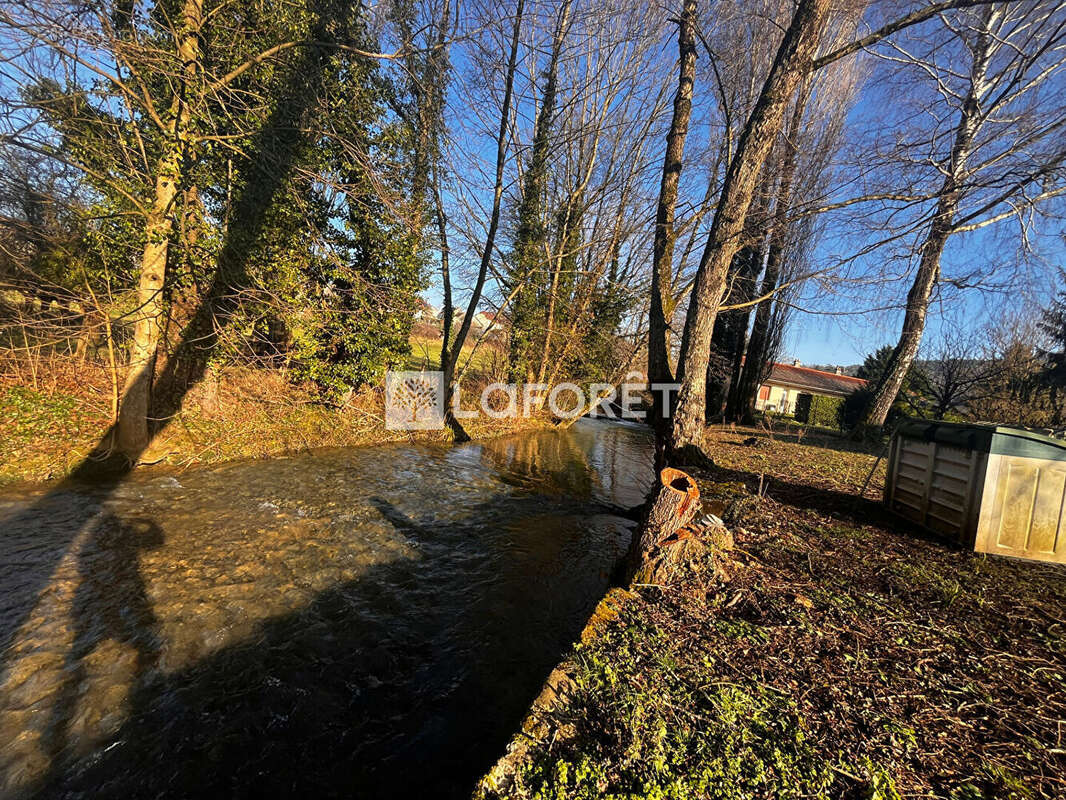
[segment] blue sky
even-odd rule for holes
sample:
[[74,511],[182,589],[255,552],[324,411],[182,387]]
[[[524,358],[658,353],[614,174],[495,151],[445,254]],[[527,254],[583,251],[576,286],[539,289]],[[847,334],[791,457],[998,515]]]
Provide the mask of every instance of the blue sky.
[[[1055,292],[1062,288],[1058,270],[1066,268],[1066,256],[1061,221],[1046,218],[1039,223],[1039,233],[1029,241],[1033,252],[1024,254],[1020,252],[1016,221],[1006,221],[990,229],[956,235],[950,242],[944,256],[944,273],[949,276],[986,263],[994,265],[989,278],[975,287],[958,292],[945,287],[939,300],[933,302],[928,319],[925,340],[928,346],[934,346],[945,327],[982,328],[1008,314],[1045,307]],[[794,312],[781,354],[808,363],[848,365],[861,362],[865,355],[885,344],[895,344],[902,321],[902,309],[879,311],[873,309],[880,304],[901,304],[905,298],[908,285],[894,280],[856,306],[847,300],[813,299],[808,306],[801,300],[799,304],[821,313]],[[997,276],[1002,278],[1003,286],[996,285]]]
[[[981,276],[959,291],[947,285],[929,313],[926,341],[934,344],[944,327],[983,328],[1009,311],[1046,306],[1059,284],[1059,269],[1066,265],[1061,218],[1037,219],[1028,253],[1020,252],[1017,221],[1009,220],[975,232],[958,234],[951,239],[943,257],[943,273],[947,280],[973,271]],[[861,362],[865,355],[885,344],[894,344],[899,335],[902,313],[914,263],[884,247],[855,262],[848,269],[848,279],[838,279],[827,289],[811,283],[798,300],[780,355],[809,363],[848,365]],[[883,134],[906,123],[920,98],[928,99],[931,86],[892,67],[894,78],[884,79],[880,72],[884,65],[870,67],[871,79],[863,85],[848,118],[850,153],[842,151],[837,167],[843,175],[861,165],[863,136]],[[847,214],[826,221],[831,233],[819,244],[811,259],[815,268],[828,267],[847,258],[878,237],[876,233],[833,229]],[[490,136],[481,141],[463,140],[460,149],[487,162],[494,155]],[[697,110],[689,138],[689,156],[708,138]],[[705,60],[697,77],[697,101],[708,102],[711,93]],[[435,273],[424,297],[438,307],[441,303],[439,277]],[[958,116],[945,108],[939,119],[940,130],[951,130]],[[497,240],[497,249],[506,251],[509,243],[505,229]],[[454,97],[452,108],[463,109],[470,98]],[[663,50],[670,50],[670,30],[663,32]],[[457,70],[467,68],[457,52]],[[890,279],[870,280],[887,272]],[[469,127],[461,134],[455,129],[452,135],[470,135]],[[458,299],[465,302],[465,292],[459,291]],[[457,266],[464,264],[461,256],[456,255]],[[934,172],[929,180],[939,181]]]

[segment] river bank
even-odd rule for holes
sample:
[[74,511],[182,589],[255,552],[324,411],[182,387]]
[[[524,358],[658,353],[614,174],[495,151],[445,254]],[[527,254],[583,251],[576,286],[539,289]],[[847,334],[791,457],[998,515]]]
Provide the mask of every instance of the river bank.
[[[451,431],[387,431],[384,425],[384,402],[382,390],[367,388],[335,406],[323,404],[310,387],[292,384],[279,369],[228,368],[211,374],[187,394],[177,415],[158,433],[140,463],[182,468],[253,458],[271,457],[328,448],[410,441],[453,442]],[[12,378],[0,383],[0,486],[62,479],[92,452],[111,423],[113,382],[106,368],[91,364],[59,364],[42,373],[33,382]],[[549,420],[536,417],[498,420],[483,416],[470,422],[466,429],[474,440],[549,427]]]
[[990,558],[931,541],[885,514],[876,501],[884,473],[879,471],[865,500],[858,494],[875,455],[832,437],[774,437],[750,431],[710,431],[718,469],[694,473],[704,494],[725,505],[724,517],[737,542],[728,581],[712,564],[695,564],[674,583],[614,591],[559,669],[503,759],[481,784],[479,798],[696,798],[807,797],[885,800],[924,795],[955,800],[1054,798],[1066,795],[1066,620],[1066,575],[1060,567]]

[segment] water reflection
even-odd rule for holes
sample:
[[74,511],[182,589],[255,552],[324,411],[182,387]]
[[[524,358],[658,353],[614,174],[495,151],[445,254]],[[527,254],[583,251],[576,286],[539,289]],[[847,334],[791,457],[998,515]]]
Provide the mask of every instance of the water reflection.
[[563,495],[628,508],[642,502],[651,468],[647,454],[653,446],[650,435],[644,426],[585,419],[569,430],[524,437],[507,437],[485,443],[482,447],[484,455],[508,482],[547,494]]
[[[178,476],[138,475],[105,497],[67,493],[61,512],[45,517],[14,513],[20,524],[0,531],[0,581],[17,586],[21,568],[59,563],[31,610],[3,608],[23,621],[6,653],[0,691],[0,787],[45,795],[276,795],[307,791],[319,796],[463,795],[500,749],[558,655],[576,635],[628,540],[628,523],[602,508],[637,504],[651,475],[650,445],[642,431],[583,421],[575,429],[455,447],[385,446],[226,466]],[[29,499],[4,498],[8,511],[25,512]]]

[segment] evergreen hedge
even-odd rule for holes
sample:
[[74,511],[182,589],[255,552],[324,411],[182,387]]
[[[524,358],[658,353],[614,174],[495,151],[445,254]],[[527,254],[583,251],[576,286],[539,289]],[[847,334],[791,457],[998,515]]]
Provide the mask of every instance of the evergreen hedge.
[[809,425],[830,428],[836,428],[840,426],[842,410],[844,405],[844,398],[805,394],[800,396],[796,406],[796,419]]

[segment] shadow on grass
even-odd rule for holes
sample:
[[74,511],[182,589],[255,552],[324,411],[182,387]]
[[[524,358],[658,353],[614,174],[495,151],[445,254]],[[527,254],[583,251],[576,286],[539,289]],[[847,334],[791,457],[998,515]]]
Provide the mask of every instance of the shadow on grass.
[[753,495],[757,494],[761,481],[766,496],[780,503],[799,509],[809,510],[860,527],[870,525],[911,538],[921,539],[957,549],[956,544],[925,529],[889,511],[879,498],[871,498],[868,491],[867,496],[861,497],[856,493],[833,490],[762,474],[716,466],[707,473],[712,481],[726,483],[741,482]]
[[843,453],[852,453],[876,456],[885,451],[887,441],[874,442],[854,440],[842,433],[838,433],[829,428],[804,428],[802,434],[794,427],[776,427],[772,432],[763,427],[736,426],[735,429],[727,425],[716,425],[709,429],[716,435],[730,435],[745,438],[753,436],[762,440],[792,444],[812,446]]

